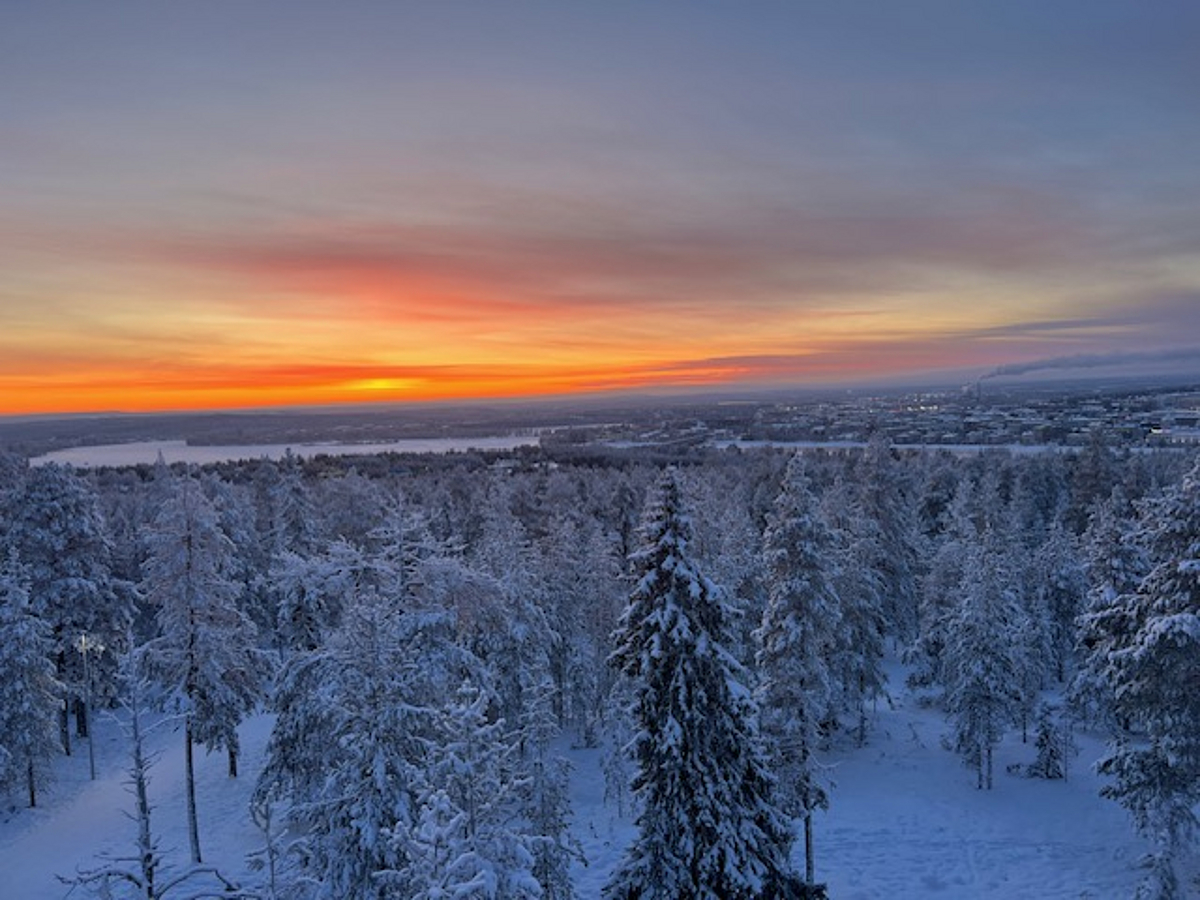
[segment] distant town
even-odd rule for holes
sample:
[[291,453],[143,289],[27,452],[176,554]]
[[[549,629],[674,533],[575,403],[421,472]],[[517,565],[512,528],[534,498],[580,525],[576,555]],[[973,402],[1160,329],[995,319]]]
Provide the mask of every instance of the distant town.
[[653,447],[661,449],[796,444],[860,443],[881,435],[897,446],[984,447],[1074,447],[1096,438],[1116,447],[1200,446],[1200,383],[1178,384],[1096,383],[1050,383],[1005,385],[995,380],[946,388],[808,393],[775,392],[758,396],[704,395],[594,397],[471,404],[432,404],[159,414],[114,414],[0,419],[0,448],[31,457],[66,448],[171,439],[197,446],[279,444],[303,446],[334,442],[347,445],[435,438],[469,439],[501,435],[531,435],[546,450]]

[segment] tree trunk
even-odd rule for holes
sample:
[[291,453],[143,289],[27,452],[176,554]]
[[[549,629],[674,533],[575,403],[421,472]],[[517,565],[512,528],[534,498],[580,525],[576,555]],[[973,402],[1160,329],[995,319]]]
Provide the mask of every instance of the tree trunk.
[[805,828],[805,880],[808,885],[814,884],[815,872],[813,838],[813,816],[810,810],[805,815],[804,830]]
[[228,760],[228,774],[230,778],[238,778],[238,752],[235,746],[231,745],[227,748]]
[[990,791],[993,787],[993,747],[989,744],[986,750],[986,788]]
[[27,770],[28,790],[29,808],[36,808],[37,804],[36,781],[36,775],[34,761],[31,755],[28,760]]
[[72,756],[69,715],[69,698],[64,698],[63,705],[60,710],[59,717],[60,736],[64,752],[67,757]]
[[74,702],[75,726],[76,737],[87,738],[89,735],[88,707],[84,699],[80,698],[76,698]]
[[138,829],[138,846],[143,887],[147,900],[153,900],[157,897],[155,883],[158,861],[151,830],[151,808],[148,798],[147,771],[148,764],[145,758],[140,723],[139,699],[136,695],[133,699],[131,722],[133,742],[133,766],[131,772],[135,789]]
[[185,756],[187,813],[192,862],[198,864],[202,862],[198,832],[198,828],[195,793],[195,777],[194,772],[192,730],[191,720],[189,715],[185,727]]

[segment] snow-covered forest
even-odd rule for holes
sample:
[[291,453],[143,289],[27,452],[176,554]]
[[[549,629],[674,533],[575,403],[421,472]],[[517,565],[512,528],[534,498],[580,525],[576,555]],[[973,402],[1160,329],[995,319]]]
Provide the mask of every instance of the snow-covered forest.
[[[0,458],[0,705],[0,867],[47,886],[24,897],[257,898],[264,900],[591,898],[1139,897],[1166,900],[1200,895],[1194,835],[1200,791],[1200,461],[1174,450],[1127,452],[1097,440],[1073,453],[899,451],[880,439],[860,448],[731,450],[483,453],[243,461],[196,468],[160,465],[83,471]],[[36,831],[63,835],[51,872],[27,852]],[[99,820],[100,803],[71,805],[104,782],[126,786],[103,797],[129,818]],[[114,829],[100,854],[83,840],[90,816]],[[180,785],[179,798],[153,800],[163,781]]]

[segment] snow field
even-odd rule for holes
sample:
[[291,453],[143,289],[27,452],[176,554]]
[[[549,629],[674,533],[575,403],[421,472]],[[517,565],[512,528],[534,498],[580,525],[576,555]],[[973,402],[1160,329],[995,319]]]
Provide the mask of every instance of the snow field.
[[[1127,816],[1117,805],[1098,796],[1101,780],[1090,768],[1104,747],[1096,735],[1076,734],[1081,752],[1073,759],[1067,782],[1026,778],[1006,771],[1007,765],[1031,763],[1036,755],[1032,740],[1024,745],[1018,732],[1010,733],[997,749],[995,788],[991,792],[975,790],[975,775],[940,743],[948,728],[939,709],[921,707],[901,686],[904,672],[893,669],[891,686],[898,708],[877,711],[866,747],[840,746],[819,756],[833,780],[828,811],[817,813],[815,834],[817,877],[828,884],[831,900],[1013,900],[1113,900],[1132,896],[1141,874],[1136,865],[1148,848],[1133,832]],[[576,832],[588,857],[589,867],[575,869],[581,898],[596,898],[625,845],[636,836],[636,826],[605,805],[600,751],[572,751]],[[793,860],[802,868],[804,848],[797,843]]]
[[[0,899],[5,900],[61,900],[71,889],[56,878],[101,865],[103,855],[128,856],[135,850],[136,823],[128,816],[133,812],[133,796],[126,788],[129,748],[119,723],[107,714],[96,720],[97,781],[89,780],[86,742],[76,740],[72,755],[56,761],[56,780],[46,792],[44,807],[32,811],[12,804],[20,798],[6,798],[0,828]],[[225,753],[207,754],[198,747],[195,758],[200,839],[205,862],[217,865],[225,873],[239,879],[247,874],[245,856],[264,842],[248,814],[248,801],[274,717],[257,714],[241,726],[243,776],[229,779]],[[147,747],[159,754],[150,769],[150,792],[153,832],[169,865],[182,866],[188,862],[188,842],[185,815],[182,723],[164,722],[147,736]],[[78,887],[69,897],[88,896]]]
[[[1103,744],[1095,735],[1076,735],[1082,752],[1074,759],[1068,782],[1029,779],[1006,772],[1008,764],[1032,762],[1035,749],[1011,732],[997,750],[995,790],[976,791],[973,773],[940,743],[947,730],[939,710],[922,707],[900,687],[903,672],[891,672],[897,707],[878,710],[867,747],[840,746],[820,754],[833,779],[830,809],[816,817],[817,877],[828,883],[832,900],[1010,900],[1102,900],[1131,897],[1140,876],[1136,864],[1146,849],[1118,805],[1097,796],[1101,781],[1090,769]],[[133,845],[132,799],[124,787],[127,750],[118,723],[108,716],[96,723],[98,781],[89,782],[86,744],[76,741],[74,756],[57,761],[57,780],[46,793],[44,807],[31,811],[20,807],[20,797],[6,798],[0,823],[0,895],[3,900],[62,900],[69,892],[54,876],[99,863],[98,854],[127,854]],[[241,726],[243,776],[229,780],[224,753],[196,753],[201,838],[205,859],[235,878],[254,881],[245,856],[262,845],[262,837],[249,818],[247,803],[274,718],[257,714]],[[575,830],[589,861],[573,870],[581,900],[596,899],[637,827],[604,801],[603,751],[563,745],[571,764]],[[183,864],[187,859],[181,732],[168,723],[156,729],[147,742],[162,754],[150,771],[154,829],[170,863]]]

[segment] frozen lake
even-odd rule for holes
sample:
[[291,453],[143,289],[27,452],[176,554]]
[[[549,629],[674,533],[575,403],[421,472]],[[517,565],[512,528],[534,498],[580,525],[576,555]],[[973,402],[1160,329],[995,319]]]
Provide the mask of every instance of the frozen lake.
[[410,439],[385,442],[357,443],[311,443],[192,446],[181,440],[136,442],[78,447],[52,452],[32,459],[31,464],[61,463],[83,468],[155,463],[160,452],[167,463],[180,462],[202,464],[245,459],[281,459],[289,449],[295,456],[308,457],[319,455],[357,455],[387,453],[442,453],[471,450],[487,450],[500,451],[536,445],[539,439],[537,435],[511,435],[489,437]]

